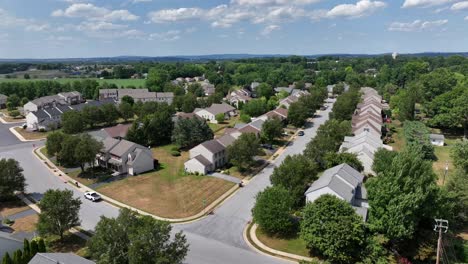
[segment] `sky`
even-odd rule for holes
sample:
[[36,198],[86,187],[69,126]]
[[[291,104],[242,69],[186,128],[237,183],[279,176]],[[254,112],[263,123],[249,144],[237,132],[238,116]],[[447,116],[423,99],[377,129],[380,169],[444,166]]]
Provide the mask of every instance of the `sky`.
[[405,53],[428,52],[451,52],[468,51],[468,1],[464,0],[0,0],[0,58],[56,58],[126,56],[165,56],[221,54],[285,54],[306,55],[340,53],[367,54],[376,54],[392,52]]

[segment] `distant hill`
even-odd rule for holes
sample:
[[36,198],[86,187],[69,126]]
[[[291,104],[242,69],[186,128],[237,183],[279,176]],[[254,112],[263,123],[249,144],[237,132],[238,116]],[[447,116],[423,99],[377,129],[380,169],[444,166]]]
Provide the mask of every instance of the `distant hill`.
[[[143,62],[188,62],[190,61],[195,62],[200,62],[214,60],[231,60],[255,58],[289,57],[293,55],[279,54],[215,54],[211,55],[197,55],[187,56],[183,55],[179,56],[161,56],[157,57],[145,56],[127,56],[105,57],[79,58],[55,58],[33,59],[28,58],[16,59],[0,59],[0,63],[16,62],[17,63],[74,63],[113,63],[136,62],[142,61]],[[323,56],[331,56],[345,58],[376,57],[377,56],[389,55],[392,53],[372,54],[342,54],[336,53],[333,54],[300,55],[309,58],[317,58]],[[468,57],[468,52],[425,52],[421,53],[398,54],[401,56],[419,56],[423,57],[448,56],[459,55]]]

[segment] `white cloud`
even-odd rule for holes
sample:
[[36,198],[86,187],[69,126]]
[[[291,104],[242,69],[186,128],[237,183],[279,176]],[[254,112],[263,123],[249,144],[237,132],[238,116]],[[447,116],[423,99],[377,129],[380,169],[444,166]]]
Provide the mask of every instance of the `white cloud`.
[[412,32],[422,31],[427,30],[432,30],[432,29],[440,27],[448,23],[448,20],[425,21],[420,20],[416,20],[408,23],[404,22],[394,22],[389,26],[388,30],[391,31]]
[[405,0],[405,1],[402,6],[402,8],[422,7],[427,7],[441,5],[446,4],[453,1],[454,0]]
[[25,30],[28,31],[38,32],[47,31],[51,29],[51,28],[49,24],[32,24],[27,26],[26,25]]
[[464,20],[468,21],[468,17],[467,15],[464,19]]
[[198,8],[180,8],[178,9],[167,9],[151,12],[148,15],[151,21],[155,23],[173,22],[187,20],[198,19],[202,18],[206,11],[202,9]]
[[8,27],[12,27],[23,26],[28,24],[32,21],[31,20],[20,18],[14,17],[16,16],[11,15],[5,10],[0,8],[0,28],[2,27],[6,28]]
[[232,0],[231,3],[234,4],[245,6],[256,6],[263,5],[267,6],[276,5],[306,5],[318,2],[321,0]]
[[303,9],[290,6],[281,6],[277,7],[273,7],[266,9],[267,12],[262,16],[254,16],[254,23],[265,23],[263,22],[275,23],[287,21],[292,21],[299,18],[303,17],[306,15],[306,11]]
[[451,6],[451,10],[457,11],[461,10],[468,9],[468,1],[462,1],[464,2],[459,2],[454,4]]
[[262,30],[261,35],[266,36],[270,35],[273,31],[276,31],[281,29],[281,27],[277,25],[270,25],[268,26],[267,26]]
[[129,27],[127,25],[117,24],[102,21],[94,22],[85,21],[78,25],[76,28],[78,31],[89,32],[89,31],[94,32],[109,31],[125,29]]
[[136,4],[139,3],[148,2],[152,2],[152,0],[132,0],[132,3]]
[[156,33],[150,34],[150,35],[149,39],[152,40],[159,39],[157,40],[169,41],[173,41],[177,40],[181,38],[180,33],[181,35],[181,31],[179,30],[171,30],[169,31],[160,33]]
[[88,3],[75,3],[63,10],[61,9],[53,11],[51,15],[55,17],[85,18],[91,20],[114,21],[120,20],[124,21],[128,21],[137,20],[139,17],[124,9],[118,10],[110,10],[106,8],[96,6],[92,4]]
[[337,17],[344,17],[355,18],[360,17],[371,14],[375,11],[386,7],[388,5],[384,2],[380,1],[361,0],[354,4],[344,4],[338,5],[333,8],[326,13],[326,17],[332,18]]

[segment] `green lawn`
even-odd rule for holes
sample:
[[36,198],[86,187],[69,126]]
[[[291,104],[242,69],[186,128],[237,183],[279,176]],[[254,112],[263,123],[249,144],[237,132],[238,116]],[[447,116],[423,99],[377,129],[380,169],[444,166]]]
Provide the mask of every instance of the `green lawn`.
[[144,79],[109,79],[87,78],[68,78],[46,79],[32,79],[14,78],[12,79],[0,78],[0,83],[3,82],[27,82],[44,80],[51,81],[56,81],[63,84],[75,81],[86,80],[95,80],[99,83],[101,84],[106,82],[110,84],[115,84],[119,87],[123,87],[134,86],[138,88],[147,86],[146,85],[146,80]]
[[257,237],[262,243],[271,248],[277,250],[289,253],[307,257],[311,257],[308,250],[306,246],[306,242],[298,236],[291,238],[287,239],[275,237],[272,237],[266,234],[259,228],[257,228],[256,233]]

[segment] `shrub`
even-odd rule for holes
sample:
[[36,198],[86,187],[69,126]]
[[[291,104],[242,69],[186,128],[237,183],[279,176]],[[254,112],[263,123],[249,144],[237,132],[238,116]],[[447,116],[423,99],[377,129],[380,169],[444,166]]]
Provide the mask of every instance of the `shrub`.
[[40,127],[39,132],[45,132],[47,131],[43,128],[41,128]]
[[10,116],[14,118],[19,117],[21,115],[19,111],[17,110],[11,110],[10,112],[9,110],[9,114],[8,112],[9,116]]
[[177,157],[181,155],[180,151],[174,150],[172,150],[171,153],[171,155]]

